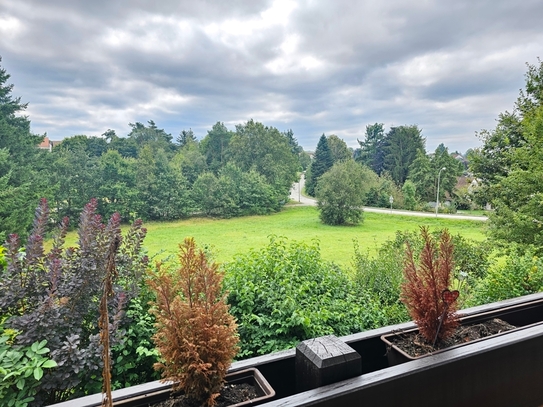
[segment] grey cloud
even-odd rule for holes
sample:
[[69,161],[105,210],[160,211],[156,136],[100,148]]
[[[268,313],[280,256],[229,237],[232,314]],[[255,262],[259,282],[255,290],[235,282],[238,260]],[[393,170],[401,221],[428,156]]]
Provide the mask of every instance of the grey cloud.
[[[367,124],[381,122],[390,125],[420,124],[427,139],[427,149],[434,149],[441,142],[460,151],[481,144],[474,134],[482,128],[493,128],[498,113],[511,108],[524,80],[525,62],[535,63],[543,50],[540,1],[467,1],[385,2],[340,0],[325,2],[298,0],[290,14],[280,11],[275,22],[266,21],[262,13],[273,5],[274,1],[91,1],[87,2],[8,0],[0,5],[0,44],[2,64],[12,76],[15,95],[28,102],[33,131],[58,139],[75,134],[97,135],[112,127],[121,135],[129,133],[128,122],[153,120],[173,136],[190,127],[202,138],[216,121],[225,122],[229,127],[252,118],[284,130],[291,128],[305,149],[314,149],[321,134],[334,132],[354,148],[363,136]],[[12,30],[2,31],[2,18],[11,18]]]

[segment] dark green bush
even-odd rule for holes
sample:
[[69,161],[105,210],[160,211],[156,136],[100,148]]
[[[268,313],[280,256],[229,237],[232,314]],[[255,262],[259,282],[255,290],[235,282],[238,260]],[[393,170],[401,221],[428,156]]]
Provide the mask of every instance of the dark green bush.
[[231,312],[237,319],[239,325],[240,343],[240,352],[237,357],[245,358],[293,347],[303,340],[329,334],[344,335],[384,325],[386,321],[385,313],[376,301],[368,294],[356,290],[354,285],[345,273],[337,266],[321,259],[318,243],[308,244],[296,242],[287,242],[286,238],[271,237],[269,245],[263,249],[239,256],[232,262],[226,265],[225,287],[229,293],[228,301],[231,306]]
[[513,248],[508,254],[504,254],[493,259],[485,276],[479,280],[474,289],[471,305],[478,305],[534,293],[539,292],[543,290],[543,259],[535,255],[533,249]]

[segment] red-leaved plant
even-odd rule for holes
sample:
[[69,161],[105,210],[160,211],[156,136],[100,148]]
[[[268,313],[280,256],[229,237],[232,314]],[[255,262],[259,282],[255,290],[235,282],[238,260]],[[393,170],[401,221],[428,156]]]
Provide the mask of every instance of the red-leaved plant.
[[439,241],[434,240],[426,227],[421,227],[421,233],[423,240],[423,245],[418,264],[416,264],[413,249],[408,242],[407,246],[404,267],[404,281],[401,287],[401,300],[406,306],[411,317],[417,325],[420,333],[428,343],[434,345],[436,341],[448,338],[458,325],[456,298],[459,292],[449,290],[452,280],[454,266],[453,261],[453,246],[449,232],[445,229],[441,234]]
[[216,263],[208,263],[206,254],[196,246],[193,238],[187,238],[179,247],[179,268],[173,271],[158,263],[156,274],[152,274],[148,280],[149,285],[156,295],[152,310],[156,318],[156,333],[153,338],[161,356],[162,362],[155,364],[155,368],[162,371],[163,380],[174,382],[173,390],[182,390],[188,398],[200,405],[213,406],[224,383],[224,379],[232,361],[238,350],[237,326],[234,319],[229,313],[226,296],[222,289],[223,276]]

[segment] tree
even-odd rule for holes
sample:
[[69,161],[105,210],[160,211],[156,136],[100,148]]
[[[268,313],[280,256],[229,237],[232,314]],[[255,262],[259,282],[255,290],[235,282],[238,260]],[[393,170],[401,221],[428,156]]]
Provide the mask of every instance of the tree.
[[197,142],[197,140],[193,133],[192,129],[187,130],[182,130],[176,141],[179,145],[182,148],[188,144],[190,143]]
[[333,163],[344,160],[351,159],[353,154],[348,147],[344,140],[340,139],[337,135],[331,135],[327,137],[328,144],[332,157]]
[[207,166],[205,156],[201,153],[198,141],[189,141],[180,148],[172,160],[172,164],[179,169],[190,185],[192,185],[200,174],[207,170]]
[[136,160],[129,158],[124,158],[117,150],[110,150],[101,156],[98,163],[97,174],[98,184],[94,195],[98,201],[98,211],[103,217],[108,218],[114,213],[118,212],[123,222],[134,221],[134,209],[140,205],[137,201],[138,197],[138,192],[136,186]]
[[543,62],[538,59],[539,66],[528,65],[528,71],[526,75],[526,89],[521,91],[513,112],[500,115],[496,129],[486,133],[483,147],[473,155],[472,168],[475,176],[482,180],[484,190],[483,195],[496,209],[490,217],[491,230],[493,238],[510,244],[515,242],[525,245],[533,245],[540,254],[543,243],[543,181],[542,175],[543,169]]
[[48,182],[51,187],[52,204],[56,210],[52,211],[58,223],[65,216],[72,218],[77,217],[89,200],[96,196],[97,186],[103,184],[103,180],[98,176],[98,165],[99,157],[91,156],[85,149],[73,148],[73,144],[68,144],[64,146],[61,144],[53,150],[50,156],[51,162]]
[[62,142],[57,148],[68,149],[72,151],[82,150],[88,153],[90,156],[99,157],[103,154],[108,150],[108,144],[105,138],[92,136],[93,137],[89,137],[84,135],[76,135],[71,137],[65,138]]
[[[453,195],[453,191],[457,183],[458,176],[462,175],[463,169],[462,163],[457,160],[448,152],[448,148],[441,143],[436,149],[432,156],[428,156],[421,150],[418,151],[417,156],[410,167],[409,172],[409,178],[415,185],[418,197],[426,202],[435,201],[437,193],[437,185],[439,177],[439,195],[440,202],[447,192],[451,198]],[[440,174],[441,168],[445,168]]]
[[405,209],[412,210],[414,210],[417,204],[416,191],[416,187],[414,183],[412,181],[408,179],[404,184],[402,188],[402,192],[404,197],[404,205]]
[[31,225],[35,206],[39,198],[44,192],[45,185],[42,177],[36,169],[37,162],[42,160],[43,152],[39,151],[37,147],[44,137],[30,134],[30,121],[23,113],[27,107],[26,103],[21,103],[20,97],[14,98],[12,95],[13,85],[8,83],[10,76],[0,65],[0,151],[4,151],[0,160],[0,184],[3,188],[0,192],[0,237],[6,237],[10,233],[17,233],[25,237]]
[[384,157],[385,151],[384,152],[385,137],[383,123],[374,123],[376,124],[366,126],[366,132],[364,141],[357,140],[360,146],[360,149],[357,156],[357,161],[359,161],[366,165],[379,175],[383,172],[384,166]]
[[338,162],[328,171],[320,177],[316,192],[318,207],[320,211],[320,217],[323,223],[331,225],[358,224],[362,220],[365,197],[368,190],[372,172],[366,167],[364,167],[352,160]]
[[421,130],[415,125],[405,126],[392,127],[386,136],[383,148],[384,152],[384,162],[383,169],[389,172],[392,178],[399,186],[403,185],[409,174],[409,167],[416,158],[418,150],[425,151],[425,140],[421,134]]
[[328,141],[324,133],[320,138],[316,148],[315,155],[307,175],[307,178],[305,186],[306,192],[311,196],[315,196],[315,192],[317,185],[318,179],[332,167],[333,163],[333,158],[328,145]]
[[162,149],[169,157],[174,152],[175,146],[172,142],[172,136],[166,133],[163,129],[159,129],[153,121],[149,119],[148,123],[148,127],[139,122],[134,123],[129,123],[129,125],[132,129],[127,138],[133,140],[138,147],[138,150],[148,145],[155,151]]
[[226,156],[230,141],[232,137],[233,133],[229,131],[223,123],[217,122],[202,140],[200,146],[202,153],[205,157],[208,168],[216,174],[221,167],[225,165],[226,161]]
[[156,220],[169,220],[182,218],[188,216],[193,211],[193,206],[187,186],[186,179],[182,176],[181,172],[173,167],[168,160],[167,153],[160,149],[153,151],[152,146],[146,145],[141,150],[137,162],[137,177],[138,201],[141,205],[137,210],[137,216],[147,219]]
[[298,156],[292,153],[291,147],[287,140],[276,128],[265,126],[261,123],[251,120],[244,124],[236,125],[236,132],[232,137],[229,147],[228,159],[239,167],[244,172],[254,170],[265,178],[267,182],[276,192],[277,199],[286,204],[292,183],[296,181],[299,167]]

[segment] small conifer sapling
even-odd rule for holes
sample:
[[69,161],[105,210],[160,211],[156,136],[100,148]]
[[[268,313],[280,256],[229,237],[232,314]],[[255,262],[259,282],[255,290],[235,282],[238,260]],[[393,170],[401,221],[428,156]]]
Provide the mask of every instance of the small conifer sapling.
[[417,265],[411,244],[407,243],[406,255],[404,265],[404,281],[401,287],[401,300],[406,306],[411,317],[417,325],[420,333],[428,343],[434,346],[436,342],[448,338],[458,325],[457,304],[458,291],[451,291],[449,288],[452,282],[454,265],[453,260],[453,246],[449,232],[445,230],[441,233],[439,241],[434,240],[426,227],[421,227],[421,233],[423,240],[423,246]]
[[174,382],[173,390],[182,390],[186,397],[201,405],[210,407],[215,405],[215,400],[224,384],[224,379],[232,361],[238,350],[237,326],[226,302],[226,294],[222,289],[223,276],[216,263],[208,263],[206,254],[197,248],[193,238],[187,238],[179,247],[179,268],[173,271],[159,263],[155,274],[150,276],[147,282],[156,295],[152,310],[156,317],[156,333],[153,338],[161,357],[161,362],[156,364],[155,368],[162,371],[162,380]]

